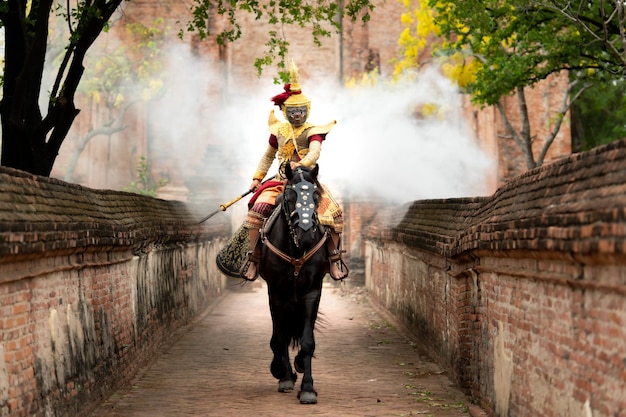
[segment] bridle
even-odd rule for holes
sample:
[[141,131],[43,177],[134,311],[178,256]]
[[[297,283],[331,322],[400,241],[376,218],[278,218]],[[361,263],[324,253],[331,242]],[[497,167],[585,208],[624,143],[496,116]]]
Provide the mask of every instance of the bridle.
[[[301,249],[297,228],[306,231],[316,232],[319,225],[319,221],[317,213],[317,185],[308,181],[304,176],[302,169],[297,167],[293,175],[300,175],[300,181],[294,184],[286,184],[283,193],[281,204],[281,209],[286,219],[291,242],[296,248]],[[294,266],[294,275],[298,276],[303,265],[318,251],[322,248],[329,236],[329,232],[326,229],[321,239],[309,250],[304,252],[303,256],[299,258],[295,258],[286,254],[271,243],[264,233],[261,238],[263,243],[274,253],[282,259]],[[296,193],[296,201],[291,208],[290,201],[287,197],[287,193],[292,191]]]

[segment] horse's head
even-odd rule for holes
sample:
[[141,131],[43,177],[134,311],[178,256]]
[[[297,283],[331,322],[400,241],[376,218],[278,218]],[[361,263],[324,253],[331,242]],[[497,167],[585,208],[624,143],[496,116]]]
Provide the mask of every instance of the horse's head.
[[283,211],[289,227],[292,241],[297,248],[304,250],[309,249],[315,242],[319,224],[317,213],[317,209],[319,204],[319,194],[317,182],[317,176],[320,168],[317,165],[312,169],[302,166],[300,166],[293,170],[286,163],[285,174],[287,179],[282,198],[282,203]]

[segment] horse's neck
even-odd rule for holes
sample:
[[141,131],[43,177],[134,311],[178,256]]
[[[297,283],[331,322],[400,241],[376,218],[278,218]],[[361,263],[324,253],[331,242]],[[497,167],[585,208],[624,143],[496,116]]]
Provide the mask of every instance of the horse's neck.
[[315,229],[316,231],[314,235],[309,231],[303,234],[311,236],[311,237],[301,241],[302,245],[300,249],[292,242],[291,231],[285,213],[281,210],[275,210],[272,214],[266,221],[263,231],[272,244],[279,249],[290,256],[297,258],[301,256],[306,252],[313,248],[322,238],[324,233],[319,224]]
[[276,222],[277,218],[279,218],[281,214],[282,208],[280,205],[277,205],[271,214],[265,221],[263,227],[263,234],[268,235],[272,227]]

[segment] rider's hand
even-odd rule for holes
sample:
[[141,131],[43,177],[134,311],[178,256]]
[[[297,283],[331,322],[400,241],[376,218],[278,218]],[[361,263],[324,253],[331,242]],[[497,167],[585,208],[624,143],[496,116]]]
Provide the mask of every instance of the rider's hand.
[[298,162],[292,162],[294,161],[290,162],[290,166],[292,170],[294,170],[299,166],[300,166],[302,165]]
[[256,191],[258,188],[261,182],[260,181],[255,179],[256,180],[253,180],[249,188],[249,190],[254,191]]

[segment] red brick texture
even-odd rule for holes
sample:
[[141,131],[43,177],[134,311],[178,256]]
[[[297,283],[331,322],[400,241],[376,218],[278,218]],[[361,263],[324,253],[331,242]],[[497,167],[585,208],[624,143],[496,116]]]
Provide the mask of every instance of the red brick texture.
[[596,417],[623,416],[626,409],[626,231],[626,140],[584,153],[576,154],[516,177],[489,197],[420,201],[380,213],[365,232],[366,250],[366,283],[377,300],[409,326],[431,349],[431,353],[480,404],[494,416],[553,416],[592,415]]
[[[568,416],[573,415],[620,416],[624,409],[626,294],[625,196],[626,180],[626,140],[566,158],[514,178],[490,197],[418,201],[400,208],[368,210],[352,207],[362,223],[374,219],[362,236],[357,225],[351,225],[349,253],[355,257],[365,256],[365,280],[374,298],[414,330],[434,357],[466,391],[495,416]],[[224,284],[212,260],[229,231],[224,216],[198,226],[199,207],[120,192],[94,190],[0,167],[0,375],[0,414],[14,416],[80,415],[110,393],[144,364],[173,330],[190,321],[212,297],[221,294]]]
[[193,207],[128,193],[89,189],[0,167],[0,360],[0,415],[16,417],[86,415],[90,407],[109,395],[146,363],[173,331],[191,320],[213,299],[223,292],[225,281],[215,266],[214,258],[229,229],[223,218],[200,225]]

